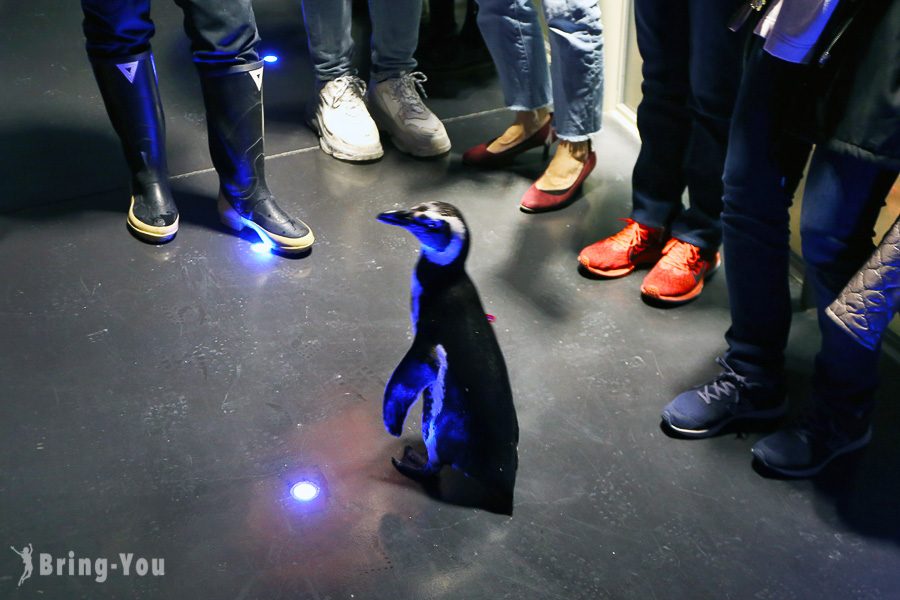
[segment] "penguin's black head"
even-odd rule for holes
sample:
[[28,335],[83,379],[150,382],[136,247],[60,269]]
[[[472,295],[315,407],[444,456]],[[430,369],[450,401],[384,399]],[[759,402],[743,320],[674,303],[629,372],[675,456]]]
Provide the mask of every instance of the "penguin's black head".
[[423,256],[431,262],[440,265],[447,265],[465,257],[468,246],[468,234],[466,225],[459,210],[452,205],[442,202],[427,202],[413,207],[407,210],[394,210],[381,213],[376,217],[381,222],[402,227],[411,232],[420,242],[422,246]]

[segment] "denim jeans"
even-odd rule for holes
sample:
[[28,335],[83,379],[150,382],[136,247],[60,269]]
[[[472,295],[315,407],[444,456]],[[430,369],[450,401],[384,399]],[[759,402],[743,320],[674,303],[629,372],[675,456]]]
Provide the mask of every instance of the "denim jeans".
[[542,4],[548,28],[553,63],[548,66],[544,41],[538,14],[531,0],[477,0],[480,8],[477,19],[479,27],[497,68],[507,107],[513,110],[529,110],[554,105],[554,128],[561,139],[581,142],[600,130],[603,92],[603,45],[602,26],[598,0],[544,0]]
[[[185,13],[184,28],[190,39],[195,64],[202,69],[215,69],[257,62],[259,58],[256,48],[259,39],[251,0],[175,0]],[[83,27],[88,55],[95,59],[114,59],[138,55],[150,49],[150,40],[156,30],[150,16],[150,0],[81,0],[84,16]]]
[[[742,69],[742,53],[746,36],[728,31],[727,22],[739,3],[733,0],[635,0],[637,43],[643,62],[642,100],[637,108],[637,122],[642,144],[633,172],[633,219],[646,226],[671,229],[672,236],[706,250],[716,250],[721,242],[722,178],[730,121]],[[691,207],[684,211],[682,195],[687,186]]]
[[[764,52],[760,45],[749,57],[736,105],[725,168],[723,222],[725,267],[731,306],[732,325],[726,335],[729,348],[725,359],[738,373],[760,380],[774,382],[781,378],[791,319],[791,305],[788,279],[790,248],[788,211],[811,146],[785,133],[790,117],[783,108],[794,93],[806,67],[784,62]],[[868,408],[877,384],[878,350],[870,351],[855,343],[826,316],[824,311],[872,252],[874,222],[897,173],[819,145],[809,166],[800,226],[806,278],[814,290],[822,343],[815,365],[814,397],[840,410],[852,406]]]
[[[417,64],[413,56],[417,46],[422,6],[422,0],[369,0],[369,9],[372,26],[372,51],[370,75],[373,80],[378,81],[393,78],[414,70]],[[351,32],[352,0],[302,0],[302,6],[310,53],[317,82],[321,85],[344,75],[356,73],[352,66],[353,42]]]

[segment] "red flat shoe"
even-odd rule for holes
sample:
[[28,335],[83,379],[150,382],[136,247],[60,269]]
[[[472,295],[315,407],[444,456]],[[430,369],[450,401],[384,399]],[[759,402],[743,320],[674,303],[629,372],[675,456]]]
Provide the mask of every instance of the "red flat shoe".
[[484,168],[495,168],[509,165],[516,156],[539,146],[544,146],[544,161],[548,158],[550,145],[557,139],[552,129],[552,115],[548,122],[532,135],[515,146],[498,153],[487,151],[488,146],[497,138],[469,149],[462,155],[462,162],[466,165]]
[[568,188],[560,190],[540,190],[533,184],[525,193],[520,204],[520,210],[527,213],[545,212],[564,208],[573,202],[579,197],[575,194],[596,165],[596,154],[592,151],[584,164],[581,172],[575,182]]

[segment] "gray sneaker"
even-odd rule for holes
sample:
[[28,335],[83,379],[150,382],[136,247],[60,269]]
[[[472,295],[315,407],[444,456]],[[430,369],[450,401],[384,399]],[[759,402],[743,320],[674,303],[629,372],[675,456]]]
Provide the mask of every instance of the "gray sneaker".
[[432,157],[447,153],[451,148],[451,143],[443,124],[423,102],[424,90],[422,85],[427,79],[425,75],[419,72],[412,72],[397,78],[388,79],[371,85],[369,92],[369,106],[373,117],[379,128],[390,136],[395,146],[403,152],[419,157]]

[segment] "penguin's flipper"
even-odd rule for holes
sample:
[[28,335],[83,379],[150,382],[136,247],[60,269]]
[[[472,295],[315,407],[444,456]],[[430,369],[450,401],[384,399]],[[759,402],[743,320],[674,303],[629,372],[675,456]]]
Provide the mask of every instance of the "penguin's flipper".
[[437,476],[440,470],[440,466],[430,463],[427,457],[420,453],[415,451],[411,446],[405,446],[403,458],[399,460],[392,458],[392,463],[397,470],[402,474],[416,481],[427,481]]
[[402,432],[403,424],[410,407],[416,400],[423,389],[433,383],[437,375],[437,368],[433,358],[431,349],[424,344],[414,342],[412,346],[393,373],[385,389],[383,408],[383,418],[386,429],[394,436],[399,437]]

